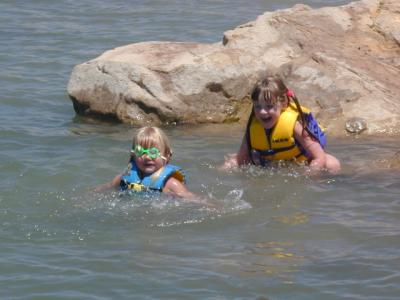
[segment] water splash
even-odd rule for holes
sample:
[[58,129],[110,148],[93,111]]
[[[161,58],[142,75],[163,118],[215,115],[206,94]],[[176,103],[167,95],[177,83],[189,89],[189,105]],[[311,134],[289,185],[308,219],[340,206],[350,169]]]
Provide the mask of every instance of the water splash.
[[180,225],[201,223],[207,220],[218,218],[224,215],[240,212],[251,208],[250,204],[243,200],[243,189],[234,189],[229,191],[224,197],[220,198],[213,195],[209,187],[208,197],[202,197],[202,201],[198,203],[186,201],[182,199],[168,195],[158,193],[142,194],[121,194],[117,192],[97,193],[92,193],[71,197],[72,207],[76,214],[87,214],[87,218],[100,219],[106,219],[106,222],[113,222],[113,220],[124,220],[131,223],[133,222],[135,226],[158,227],[167,227]]

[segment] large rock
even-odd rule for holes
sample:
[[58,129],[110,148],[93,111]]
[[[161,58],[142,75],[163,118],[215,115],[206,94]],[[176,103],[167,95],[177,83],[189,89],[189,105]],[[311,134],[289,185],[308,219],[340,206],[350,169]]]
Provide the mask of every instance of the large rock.
[[249,110],[249,94],[254,83],[267,72],[280,74],[291,89],[295,90],[302,104],[311,107],[322,124],[333,134],[345,134],[347,128],[359,128],[348,123],[358,119],[356,125],[363,124],[362,133],[400,134],[400,0],[363,0],[339,7],[329,7],[314,10],[304,5],[297,5],[290,9],[264,13],[255,20],[226,32],[221,43],[209,44],[162,42],[149,42],[132,44],[111,50],[92,60],[74,67],[68,86],[68,92],[78,114],[111,118],[132,124],[201,123],[238,121],[247,119]]

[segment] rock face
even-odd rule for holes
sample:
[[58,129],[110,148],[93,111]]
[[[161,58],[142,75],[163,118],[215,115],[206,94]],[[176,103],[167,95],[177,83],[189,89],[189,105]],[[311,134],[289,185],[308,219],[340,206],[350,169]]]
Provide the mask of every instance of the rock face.
[[318,119],[328,130],[330,134],[341,135],[346,134],[346,122],[356,119],[365,120],[363,134],[400,134],[400,0],[363,0],[339,7],[329,7],[314,10],[304,5],[297,5],[289,9],[265,13],[253,21],[226,32],[221,43],[209,44],[162,42],[149,42],[132,44],[111,50],[92,60],[74,67],[68,86],[68,93],[78,114],[114,119],[134,125],[180,123],[217,123],[247,120],[250,107],[249,94],[255,82],[268,73],[281,75],[289,87],[295,91],[302,104],[311,108]]

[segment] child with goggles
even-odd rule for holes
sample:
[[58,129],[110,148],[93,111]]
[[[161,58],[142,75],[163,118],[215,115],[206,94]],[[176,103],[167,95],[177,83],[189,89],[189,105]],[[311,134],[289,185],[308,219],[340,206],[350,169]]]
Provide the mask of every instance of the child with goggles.
[[96,187],[94,191],[101,191],[110,188],[118,188],[122,191],[127,191],[137,193],[154,191],[163,192],[181,197],[187,200],[192,200],[197,197],[187,189],[185,185],[185,177],[182,171],[179,167],[169,164],[172,154],[169,141],[166,135],[160,128],[154,127],[144,127],[139,129],[134,138],[129,164],[127,170],[122,174],[116,176],[112,181]]

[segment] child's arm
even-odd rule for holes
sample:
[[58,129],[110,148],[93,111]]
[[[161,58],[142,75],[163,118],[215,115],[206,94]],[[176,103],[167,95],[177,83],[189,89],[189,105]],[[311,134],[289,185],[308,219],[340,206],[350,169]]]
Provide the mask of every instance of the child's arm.
[[93,192],[100,192],[108,189],[115,188],[119,187],[122,176],[123,175],[117,175],[109,182],[96,186],[93,190]]
[[248,152],[248,148],[247,144],[246,135],[244,135],[241,145],[237,153],[232,155],[232,154],[226,157],[225,156],[225,161],[223,165],[218,169],[223,170],[225,170],[233,168],[239,166],[251,163],[250,158]]
[[166,182],[164,187],[163,192],[168,193],[170,193],[177,196],[188,200],[189,201],[194,201],[197,197],[196,195],[189,191],[183,183],[177,179],[173,177],[170,177]]
[[310,135],[307,131],[303,129],[302,125],[298,122],[296,122],[294,130],[294,136],[295,138],[307,152],[310,156],[309,167],[310,165],[310,171],[313,172],[322,170],[326,168],[326,154],[325,152],[317,140]]
[[208,199],[204,198],[202,198],[199,196],[190,192],[182,182],[173,177],[170,177],[167,181],[164,187],[163,192],[164,193],[171,194],[179,197],[186,202],[196,203],[199,204],[206,205],[207,207],[214,208],[215,206],[214,204],[210,203]]

